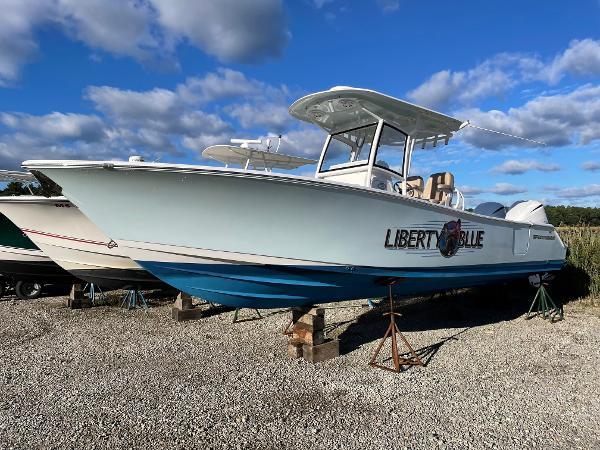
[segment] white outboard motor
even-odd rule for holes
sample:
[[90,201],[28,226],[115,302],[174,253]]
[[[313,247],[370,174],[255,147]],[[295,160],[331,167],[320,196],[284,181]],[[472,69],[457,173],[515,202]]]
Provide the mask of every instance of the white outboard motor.
[[142,156],[138,155],[130,155],[128,161],[131,162],[144,162],[144,160]]
[[507,209],[505,206],[497,202],[484,202],[477,206],[474,210],[475,213],[487,216],[495,217],[500,218],[505,218]]
[[548,224],[548,220],[542,203],[532,200],[516,203],[514,206],[510,208],[506,214],[506,219],[521,222],[537,224]]

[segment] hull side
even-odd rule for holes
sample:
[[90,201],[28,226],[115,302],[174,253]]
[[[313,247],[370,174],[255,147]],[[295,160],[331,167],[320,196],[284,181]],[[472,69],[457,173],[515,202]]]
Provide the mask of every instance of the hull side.
[[40,250],[34,250],[0,246],[0,274],[4,275],[15,280],[22,280],[66,282],[72,280],[73,276],[61,268],[48,257],[43,254]]
[[106,288],[115,289],[134,286],[148,289],[163,287],[164,283],[138,265],[121,251],[116,244],[103,233],[69,201],[63,198],[24,197],[0,198],[0,210],[8,217],[47,255],[57,264],[77,278]]
[[498,265],[421,271],[401,268],[383,269],[356,267],[351,271],[344,267],[326,266],[298,266],[203,264],[139,261],[145,268],[181,291],[218,303],[236,307],[259,308],[270,308],[300,306],[315,303],[364,298],[374,298],[386,296],[388,290],[386,282],[391,278],[399,280],[392,288],[395,295],[421,294],[504,281],[523,277],[533,272],[559,270],[562,265],[562,261]]
[[[483,216],[381,191],[319,180],[270,174],[210,168],[177,169],[128,167],[123,169],[83,168],[39,168],[63,187],[65,194],[133,259],[164,281],[188,293],[233,306],[242,304],[269,307],[376,296],[381,278],[393,276],[410,280],[400,283],[404,293],[413,293],[467,286],[559,269],[565,258],[565,249],[553,226],[522,223]],[[163,217],[169,220],[149,220],[150,217]]]

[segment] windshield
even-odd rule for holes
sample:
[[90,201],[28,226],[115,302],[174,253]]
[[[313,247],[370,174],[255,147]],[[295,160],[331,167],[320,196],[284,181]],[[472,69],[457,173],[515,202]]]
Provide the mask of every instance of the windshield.
[[321,172],[351,167],[365,165],[368,163],[377,124],[368,126],[346,131],[332,135],[324,156],[321,168]]
[[407,137],[404,133],[386,124],[384,124],[377,149],[375,165],[395,172],[402,175],[403,171],[404,150]]

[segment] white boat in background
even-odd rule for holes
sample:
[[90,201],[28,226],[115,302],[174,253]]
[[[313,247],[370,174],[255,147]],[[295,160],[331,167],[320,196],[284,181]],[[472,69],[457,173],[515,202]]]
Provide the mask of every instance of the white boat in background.
[[[120,251],[116,243],[103,233],[65,197],[56,195],[60,190],[57,186],[51,186],[45,189],[54,195],[49,197],[29,195],[0,197],[0,212],[10,219],[37,247],[47,260],[52,261],[75,277],[105,288],[123,288],[130,287],[153,288],[160,287],[164,284]],[[34,183],[38,181],[30,173],[22,172],[0,171],[0,181],[16,181],[24,183]]]
[[41,295],[45,283],[66,283],[73,280],[72,276],[56,264],[46,255],[13,223],[5,216],[0,213],[0,296],[4,295],[7,284],[14,285],[15,293],[20,299],[34,299]]
[[548,225],[542,204],[530,201],[517,204],[502,217],[464,211],[464,199],[454,185],[454,176],[447,172],[432,174],[424,179],[411,173],[411,158],[416,149],[449,141],[466,123],[448,116],[370,90],[342,87],[306,96],[289,107],[292,116],[319,126],[328,133],[314,178],[263,171],[161,163],[97,161],[27,161],[22,164],[36,174],[40,172],[62,186],[65,195],[118,244],[118,248],[156,276],[184,292],[223,304],[239,307],[270,308],[371,297],[384,296],[392,279],[394,294],[415,294],[501,281],[561,269],[567,251],[552,225]]
[[232,139],[232,143],[240,143],[240,146],[222,145],[216,145],[206,148],[202,153],[203,157],[221,162],[227,167],[234,165],[238,165],[246,169],[272,171],[273,169],[292,170],[306,165],[317,164],[317,160],[309,159],[296,156],[278,153],[281,141],[281,136],[279,136],[279,143],[275,152],[269,151],[271,147],[269,139],[267,143],[267,151],[249,147],[255,145],[262,144],[262,140]]
[[21,281],[54,282],[67,281],[72,279],[71,275],[63,270],[46,255],[11,221],[5,216],[0,213],[0,274],[6,276],[16,282]]

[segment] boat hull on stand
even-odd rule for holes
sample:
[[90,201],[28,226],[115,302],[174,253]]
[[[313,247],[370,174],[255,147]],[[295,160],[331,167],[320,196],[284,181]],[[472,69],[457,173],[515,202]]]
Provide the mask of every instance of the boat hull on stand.
[[162,282],[121,252],[116,243],[103,233],[69,201],[62,197],[19,196],[0,198],[0,211],[21,229],[43,252],[57,264],[75,277],[102,287],[114,289],[130,287],[155,288],[165,286]]
[[384,191],[305,177],[210,167],[149,163],[63,162],[25,162],[28,168],[40,171],[62,186],[64,194],[107,234],[113,237],[123,252],[162,280],[185,292],[216,302],[237,307],[269,308],[384,296],[390,280],[396,280],[393,289],[396,294],[422,293],[489,283],[560,269],[565,259],[565,248],[552,225],[536,225],[483,216]]

